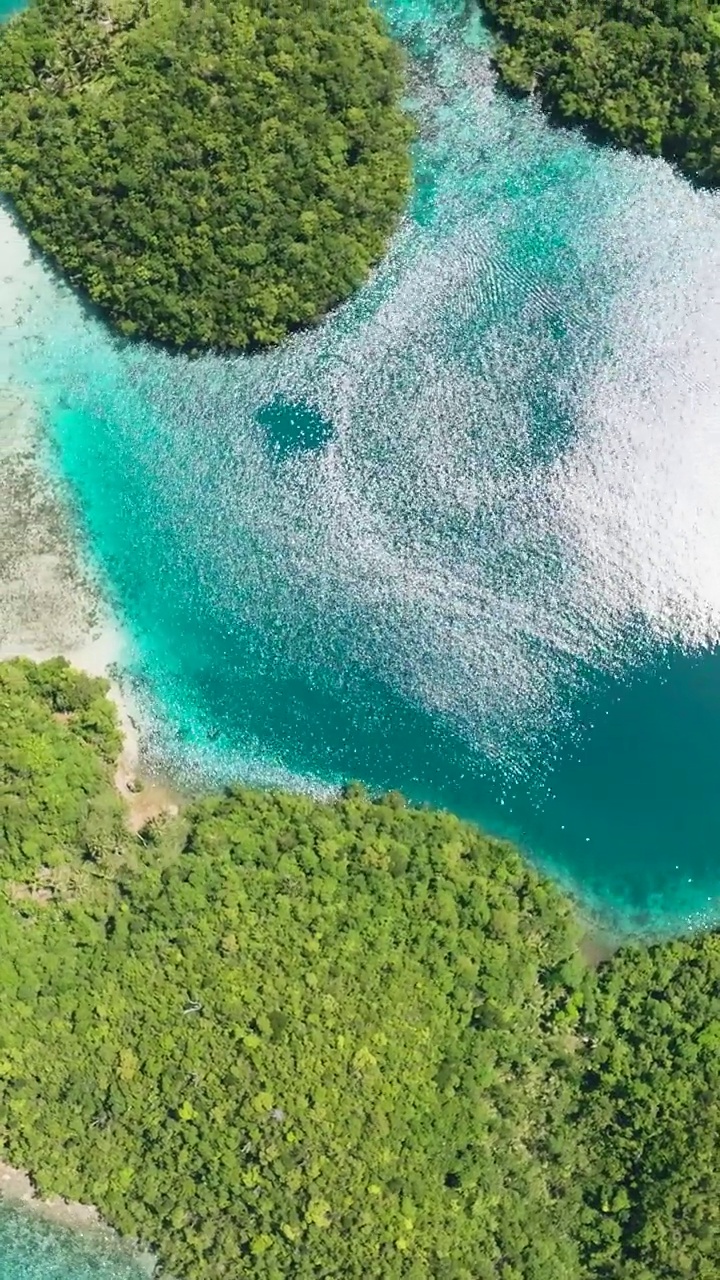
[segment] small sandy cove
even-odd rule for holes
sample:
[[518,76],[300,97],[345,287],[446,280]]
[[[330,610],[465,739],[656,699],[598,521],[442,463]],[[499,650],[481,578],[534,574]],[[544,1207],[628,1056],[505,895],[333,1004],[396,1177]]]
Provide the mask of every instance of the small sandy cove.
[[95,1207],[63,1199],[55,1196],[42,1200],[35,1194],[29,1175],[0,1160],[0,1197],[8,1204],[31,1211],[52,1224],[95,1237],[99,1244],[122,1249],[132,1260],[140,1275],[152,1277],[156,1264],[154,1257],[148,1252],[136,1248],[134,1241],[122,1241],[118,1235],[104,1223]]

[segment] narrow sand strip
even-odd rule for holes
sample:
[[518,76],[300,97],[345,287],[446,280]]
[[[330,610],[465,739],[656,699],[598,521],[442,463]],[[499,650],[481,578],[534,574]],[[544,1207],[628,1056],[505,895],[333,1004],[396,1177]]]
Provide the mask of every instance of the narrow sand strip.
[[[11,389],[0,389],[0,660],[21,655],[38,661],[62,654],[75,666],[92,674],[113,677],[127,646],[121,631],[106,609],[97,584],[83,564],[62,494],[50,476],[43,460],[41,429],[30,405]],[[122,764],[126,776],[137,768],[137,733],[126,702],[116,683],[111,693],[118,706],[126,743]]]
[[105,1230],[97,1210],[94,1206],[64,1200],[59,1197],[51,1197],[42,1201],[36,1194],[28,1174],[0,1160],[0,1196],[9,1203],[30,1207],[48,1220],[64,1226],[85,1230]]
[[130,826],[136,831],[162,812],[177,812],[180,797],[162,781],[149,779],[139,792],[136,783],[141,758],[136,714],[127,693],[116,680],[128,650],[126,638],[107,610],[98,585],[83,562],[63,495],[45,465],[41,428],[29,404],[16,393],[0,387],[0,660],[20,655],[39,661],[62,654],[78,669],[111,679],[110,696],[116,704],[125,743],[116,774],[116,784],[127,801]]
[[43,460],[40,428],[30,406],[12,391],[0,389],[0,658],[21,653],[38,659],[62,653],[76,665],[94,674],[104,674],[122,656],[122,635],[107,616],[96,585],[82,564],[62,496],[48,473]]

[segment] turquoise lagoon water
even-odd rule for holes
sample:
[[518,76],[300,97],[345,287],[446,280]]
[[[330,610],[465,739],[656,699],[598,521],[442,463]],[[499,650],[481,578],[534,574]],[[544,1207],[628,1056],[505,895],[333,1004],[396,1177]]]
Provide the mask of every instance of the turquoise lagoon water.
[[323,789],[351,776],[456,810],[520,841],[534,857],[625,927],[675,927],[714,916],[720,888],[718,741],[720,725],[720,442],[720,227],[718,198],[695,192],[665,165],[591,147],[581,137],[550,129],[534,108],[496,93],[481,25],[429,0],[387,0],[392,26],[412,53],[410,95],[419,126],[413,203],[385,261],[364,291],[322,325],[265,357],[184,359],[116,340],[23,250],[14,276],[22,325],[1,332],[0,359],[6,378],[27,389],[40,407],[84,537],[130,639],[127,668],[156,759],[187,782],[235,777]]
[[32,260],[18,270],[23,324],[0,337],[5,376],[28,389],[41,409],[86,542],[131,640],[127,667],[155,757],[184,781],[203,782],[232,777],[323,789],[351,776],[453,809],[513,838],[622,927],[656,929],[712,918],[720,891],[719,739],[720,660],[719,364],[720,204],[677,179],[667,166],[588,146],[579,136],[549,129],[538,111],[496,93],[482,26],[428,0],[388,0],[389,19],[412,54],[410,100],[419,123],[413,203],[383,265],[363,292],[315,330],[265,357],[187,360],[115,339]]
[[[666,166],[591,147],[578,137],[550,129],[532,106],[510,102],[495,90],[481,25],[432,0],[387,0],[390,20],[412,54],[411,104],[419,122],[413,202],[383,265],[360,295],[319,327],[266,357],[185,359],[117,341],[33,257],[5,223],[14,257],[0,294],[0,378],[30,394],[39,408],[83,538],[128,637],[126,670],[156,762],[192,785],[234,777],[324,790],[351,776],[456,810],[514,839],[620,927],[651,932],[715,919],[720,898],[719,732],[720,728],[720,203],[677,179]],[[14,1280],[126,1279],[120,1264],[42,1228],[35,1247],[26,1218],[0,1216],[1,1269]]]
[[104,1244],[102,1240],[42,1222],[26,1210],[15,1210],[0,1203],[0,1274],[3,1280],[142,1280],[148,1273],[142,1270],[118,1247]]

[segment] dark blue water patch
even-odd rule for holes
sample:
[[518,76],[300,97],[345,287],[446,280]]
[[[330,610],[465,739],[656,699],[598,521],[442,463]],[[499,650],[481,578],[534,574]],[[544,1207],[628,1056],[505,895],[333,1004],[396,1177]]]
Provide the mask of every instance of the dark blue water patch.
[[329,444],[335,433],[334,426],[315,408],[302,401],[294,402],[279,396],[256,412],[256,420],[265,432],[268,449],[275,458],[281,461],[296,454],[321,450]]

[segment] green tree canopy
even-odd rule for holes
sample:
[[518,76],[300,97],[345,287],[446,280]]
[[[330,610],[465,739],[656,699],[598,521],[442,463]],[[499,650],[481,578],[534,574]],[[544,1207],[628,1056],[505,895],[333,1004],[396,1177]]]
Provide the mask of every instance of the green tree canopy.
[[125,829],[111,771],[120,738],[105,686],[57,662],[0,664],[0,1151],[30,1171],[39,1189],[96,1204],[109,1222],[155,1249],[164,1268],[180,1280],[319,1280],[715,1280],[720,1273],[720,937],[716,934],[620,951],[594,974],[582,959],[570,903],[510,848],[446,813],[409,808],[395,793],[373,800],[358,786],[331,802],[237,787],[196,801],[177,819],[151,823],[137,839]]
[[688,174],[709,185],[720,181],[720,5],[714,0],[482,0],[500,30],[496,58],[501,76],[510,87],[524,92],[537,91],[544,105],[562,122],[587,126],[627,148],[672,159]]
[[126,334],[143,335],[180,346],[242,349],[277,342],[289,330],[314,320],[355,290],[381,255],[403,205],[409,186],[408,124],[397,103],[402,81],[400,56],[366,0],[36,0],[0,31],[0,189],[11,197],[34,240]]
[[589,1214],[583,1244],[589,1275],[630,1280],[717,1280],[720,1268],[720,935],[712,933],[650,947],[628,947],[601,969],[591,1020],[592,1047],[579,1093],[578,1123],[593,1155],[584,1189]]
[[[31,1170],[40,1187],[97,1204],[110,1223],[156,1247],[171,1274],[190,1280],[250,1274],[266,1277],[445,1277],[457,1280],[575,1280],[573,1140],[558,1127],[570,1097],[556,1067],[568,1055],[567,1036],[582,972],[575,959],[576,928],[567,902],[524,864],[516,852],[447,814],[410,809],[395,795],[374,802],[357,787],[335,802],[235,788],[192,805],[175,825],[154,825],[119,851],[89,849],[79,814],[115,792],[102,752],[115,741],[88,733],[88,711],[65,713],[66,666],[0,665],[0,763],[9,791],[21,776],[24,802],[15,823],[21,853],[36,833],[55,838],[76,871],[72,881],[51,881],[52,897],[17,891],[37,871],[38,855],[30,844],[25,871],[14,852],[0,882],[3,1016],[0,1031],[0,1139],[11,1159]],[[57,778],[58,806],[47,812],[43,802],[51,775]],[[103,686],[88,682],[92,706]],[[63,813],[73,805],[73,838]]]
[[127,844],[123,806],[112,785],[112,765],[122,745],[113,705],[106,699],[107,683],[72,670],[62,658],[39,665],[23,660],[0,665],[0,875],[33,878],[41,867],[60,869],[68,864],[80,865],[82,860],[104,850],[122,849]]

